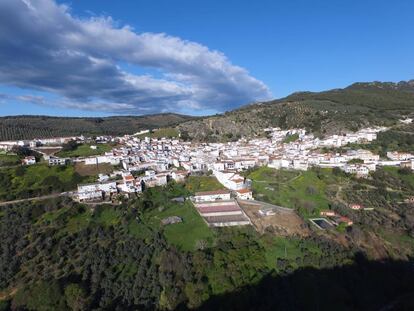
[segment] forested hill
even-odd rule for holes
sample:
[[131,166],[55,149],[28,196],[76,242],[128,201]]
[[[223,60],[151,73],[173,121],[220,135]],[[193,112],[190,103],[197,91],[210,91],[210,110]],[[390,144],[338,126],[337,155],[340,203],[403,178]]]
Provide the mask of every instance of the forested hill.
[[142,116],[122,116],[99,118],[52,117],[44,116],[16,116],[0,117],[0,140],[11,140],[40,138],[81,135],[116,135],[131,134],[144,129],[151,129],[163,127],[175,126],[182,122],[193,119],[193,117],[182,115],[169,113],[167,114],[158,114]]
[[235,110],[209,117],[199,118],[170,113],[141,116],[121,116],[101,118],[70,118],[39,116],[22,116],[0,117],[0,140],[30,139],[34,138],[79,135],[116,135],[131,134],[141,130],[177,126],[183,138],[202,141],[225,141],[236,140],[244,135],[250,137],[263,134],[263,129],[267,127],[274,127],[289,128],[300,127],[319,135],[329,134],[352,130],[373,125],[383,125],[388,126],[397,122],[400,118],[414,116],[414,80],[410,81],[397,83],[385,82],[355,83],[343,89],[337,89],[321,92],[302,92],[294,93],[284,98],[245,106]]
[[392,125],[399,119],[414,114],[414,80],[410,81],[397,83],[385,82],[355,83],[345,89],[337,89],[321,92],[298,92],[281,99],[249,105],[227,113],[184,123],[179,125],[183,137],[199,140],[208,139],[212,141],[219,141],[234,140],[242,136],[251,136],[263,134],[263,128],[277,126],[283,128],[301,127],[320,135],[335,133],[342,131],[353,130],[372,125]]

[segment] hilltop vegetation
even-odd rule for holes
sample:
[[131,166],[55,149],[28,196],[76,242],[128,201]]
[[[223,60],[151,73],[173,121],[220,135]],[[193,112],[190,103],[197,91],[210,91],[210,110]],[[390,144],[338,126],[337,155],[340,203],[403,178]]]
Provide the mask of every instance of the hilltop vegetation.
[[71,165],[65,166],[54,166],[50,167],[44,164],[35,164],[37,165],[25,166],[21,166],[10,168],[4,168],[0,170],[0,201],[7,201],[17,199],[22,199],[66,191],[75,189],[77,184],[89,181],[91,181],[90,177],[80,176]]
[[95,144],[96,149],[91,148],[92,144],[77,144],[71,148],[65,148],[64,144],[63,149],[56,154],[59,157],[86,157],[96,155],[101,155],[107,152],[111,151],[111,149],[116,145],[106,144]]
[[[358,179],[337,169],[322,169],[318,168],[303,172],[288,170],[277,170],[264,167],[249,172],[247,177],[252,179],[253,191],[256,199],[294,209],[305,219],[312,217],[319,217],[321,210],[332,210],[341,215],[349,217],[354,223],[353,227],[345,233],[355,246],[369,258],[379,258],[388,257],[402,259],[407,259],[414,254],[414,211],[410,204],[403,202],[414,195],[414,175],[408,170],[388,167],[377,169],[369,179]],[[354,211],[349,208],[348,204],[362,204],[365,208],[374,209],[369,211]]]
[[15,140],[41,138],[73,136],[82,135],[116,135],[133,134],[142,130],[174,126],[181,122],[193,119],[193,117],[169,113],[167,114],[161,114],[141,116],[122,116],[98,118],[51,117],[45,116],[16,116],[0,117],[0,140]]
[[243,136],[258,136],[263,135],[263,129],[267,127],[279,127],[283,129],[294,128],[304,128],[318,135],[323,135],[358,129],[373,125],[382,125],[387,126],[395,124],[397,120],[406,116],[413,115],[414,107],[414,81],[396,84],[390,83],[357,83],[343,89],[337,89],[318,93],[306,92],[296,93],[284,98],[263,103],[248,105],[230,112],[223,114],[183,123],[178,126],[183,138],[199,140],[216,141],[223,141],[236,140]]
[[[198,307],[210,297],[234,291],[241,287],[255,284],[270,273],[282,274],[304,266],[331,267],[352,261],[353,251],[327,239],[315,237],[303,239],[292,238],[282,239],[269,235],[259,236],[252,227],[237,228],[209,229],[190,204],[170,201],[176,196],[188,193],[183,185],[170,184],[165,188],[151,188],[142,197],[119,206],[102,205],[91,210],[85,206],[65,199],[19,204],[4,208],[0,216],[0,235],[4,251],[0,252],[0,297],[8,297],[13,308],[25,307],[36,310],[57,309],[61,310],[76,309],[71,305],[73,297],[66,294],[76,288],[76,299],[83,309],[175,309],[181,304],[188,307]],[[161,219],[176,214],[184,219],[182,223],[165,226],[161,225]],[[39,287],[44,289],[40,297]]]
[[96,118],[68,118],[37,116],[16,116],[0,118],[0,140],[32,139],[42,137],[47,137],[83,135],[115,135],[132,134],[145,129],[163,129],[141,136],[162,137],[176,137],[179,131],[182,138],[187,140],[212,141],[229,141],[236,140],[243,136],[253,137],[263,135],[263,129],[267,127],[280,127],[284,129],[301,127],[318,135],[323,135],[358,129],[373,125],[383,125],[387,126],[395,124],[398,119],[408,116],[414,116],[414,80],[408,82],[392,83],[375,82],[371,83],[356,83],[344,89],[337,89],[321,92],[303,92],[295,93],[284,98],[245,106],[229,112],[208,117],[198,118],[170,113],[144,116],[135,116]]
[[[189,194],[188,186],[172,183],[163,188],[150,188],[140,197],[117,206],[101,205],[93,209],[65,198],[6,206],[0,214],[0,237],[3,241],[0,256],[0,296],[3,300],[3,305],[34,310],[91,310],[160,309],[167,310],[193,308],[228,310],[232,304],[241,310],[250,310],[263,303],[261,299],[272,292],[272,301],[266,307],[276,306],[283,308],[287,302],[300,305],[314,305],[316,299],[321,310],[327,310],[334,304],[340,309],[371,309],[412,291],[412,282],[390,279],[389,268],[395,277],[400,275],[409,281],[413,272],[402,263],[381,266],[357,259],[359,250],[353,242],[344,244],[341,238],[350,233],[335,233],[333,238],[315,231],[308,237],[279,237],[269,233],[260,235],[251,227],[210,229],[206,225],[189,202],[176,202],[171,199]],[[163,226],[161,220],[169,215],[182,217],[182,223]],[[386,288],[387,297],[378,296],[378,283],[371,280],[383,279],[382,288]],[[367,299],[359,299],[360,292],[356,291],[352,280],[358,280]],[[240,290],[250,299],[236,298]],[[397,234],[388,239],[400,242]],[[369,274],[360,275],[361,266]],[[317,282],[319,291],[311,290]],[[258,290],[267,284],[267,291]],[[400,259],[401,254],[389,254]],[[303,290],[312,294],[297,294]],[[289,181],[282,176],[279,180],[283,182]],[[282,280],[297,279],[292,283]],[[325,293],[333,296],[326,300]]]

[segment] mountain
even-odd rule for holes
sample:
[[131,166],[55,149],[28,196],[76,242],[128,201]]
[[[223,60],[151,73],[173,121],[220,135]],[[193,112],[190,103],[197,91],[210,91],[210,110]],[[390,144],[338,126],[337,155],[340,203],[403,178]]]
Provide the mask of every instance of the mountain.
[[35,116],[12,116],[0,118],[0,140],[31,139],[41,137],[83,135],[116,135],[131,134],[144,129],[151,129],[165,127],[177,127],[184,139],[200,141],[226,141],[235,140],[243,136],[252,137],[264,135],[263,129],[267,127],[280,127],[285,129],[297,127],[304,128],[320,136],[354,130],[371,125],[391,125],[401,118],[414,115],[414,80],[397,82],[381,82],[355,83],[343,89],[336,89],[320,92],[300,92],[294,93],[284,98],[244,106],[232,111],[208,117],[194,117],[170,113],[141,116],[122,116],[99,118],[78,118]]
[[42,138],[62,136],[87,135],[115,135],[132,134],[141,130],[175,126],[182,122],[194,119],[194,117],[170,113],[166,114],[158,114],[142,116],[122,116],[98,118],[55,117],[43,116],[16,116],[0,117],[0,140],[10,140],[25,139]]
[[317,135],[322,135],[353,130],[372,125],[392,125],[399,119],[414,114],[414,80],[395,83],[385,82],[355,83],[343,89],[336,89],[320,92],[302,92],[294,93],[284,98],[250,105],[219,115],[193,120],[178,125],[183,137],[196,140],[223,141],[234,140],[244,136],[258,136],[263,135],[263,129],[267,127],[278,127],[285,128],[301,127],[313,132]]

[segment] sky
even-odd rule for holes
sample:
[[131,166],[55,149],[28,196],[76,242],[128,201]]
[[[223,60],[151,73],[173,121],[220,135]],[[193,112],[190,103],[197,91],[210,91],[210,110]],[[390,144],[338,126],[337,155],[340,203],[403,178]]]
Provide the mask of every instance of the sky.
[[414,18],[414,1],[352,0],[301,0],[282,1],[214,0],[203,1],[185,0],[125,0],[121,1],[83,0],[0,0],[0,115],[34,114],[39,115],[78,116],[137,115],[165,112],[171,112],[195,115],[206,115],[227,111],[249,103],[283,97],[297,91],[317,91],[345,87],[355,82],[368,81],[397,81],[414,79]]

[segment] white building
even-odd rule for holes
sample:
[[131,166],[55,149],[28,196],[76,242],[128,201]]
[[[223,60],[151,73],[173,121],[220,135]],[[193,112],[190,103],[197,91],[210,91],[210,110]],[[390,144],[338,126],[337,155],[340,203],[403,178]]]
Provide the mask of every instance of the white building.
[[194,200],[196,202],[206,202],[220,200],[230,200],[230,191],[226,190],[216,190],[218,191],[213,191],[199,192],[195,193]]
[[238,199],[245,200],[253,200],[253,195],[251,190],[249,189],[242,189],[240,190],[236,190],[235,192]]
[[97,200],[101,200],[105,197],[108,197],[113,194],[117,192],[116,182],[105,182],[103,183],[88,184],[82,185],[78,185],[77,196],[77,197],[80,202],[87,201]]
[[22,161],[22,165],[32,165],[36,164],[36,158],[33,156],[29,156],[25,157]]
[[61,165],[65,165],[71,160],[68,158],[62,158],[54,157],[50,156],[48,162],[50,166],[53,166]]

